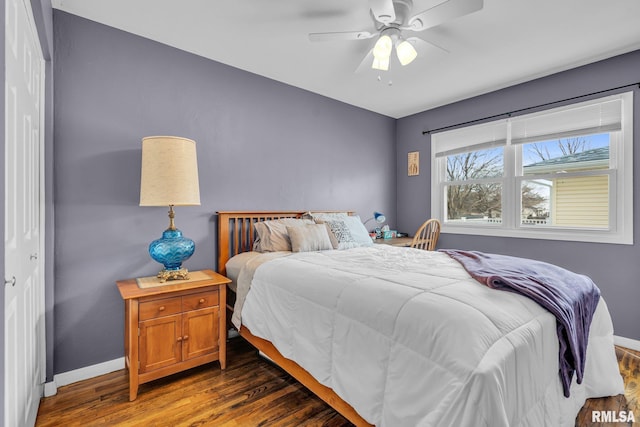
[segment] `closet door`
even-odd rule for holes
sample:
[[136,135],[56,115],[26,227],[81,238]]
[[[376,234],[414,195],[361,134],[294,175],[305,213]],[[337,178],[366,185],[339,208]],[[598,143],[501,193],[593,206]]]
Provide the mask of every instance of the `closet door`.
[[45,378],[44,292],[43,269],[43,193],[43,141],[41,133],[43,118],[42,110],[44,65],[29,0],[6,0],[5,37],[5,248],[5,362],[4,370],[5,382],[5,413],[4,426],[30,426],[34,424]]

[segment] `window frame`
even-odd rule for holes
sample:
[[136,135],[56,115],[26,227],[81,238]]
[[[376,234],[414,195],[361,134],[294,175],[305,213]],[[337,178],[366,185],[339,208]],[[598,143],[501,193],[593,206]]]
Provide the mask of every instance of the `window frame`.
[[[505,123],[507,136],[503,151],[504,173],[502,177],[488,178],[491,182],[502,181],[502,223],[471,224],[467,223],[453,223],[446,220],[446,185],[460,185],[462,181],[447,181],[446,173],[447,161],[447,152],[437,134],[431,135],[431,216],[440,220],[442,224],[442,233],[489,236],[620,244],[633,244],[633,92],[627,92],[506,119],[502,119],[456,129],[447,133],[463,129],[464,135],[469,135],[476,126],[500,126]],[[543,227],[521,224],[522,194],[521,188],[522,182],[550,174],[525,175],[517,171],[522,171],[522,143],[512,144],[511,125],[515,121],[548,114],[552,114],[586,106],[602,104],[617,99],[621,100],[621,128],[617,131],[610,131],[610,152],[609,169],[596,170],[585,172],[570,172],[562,175],[568,177],[594,175],[609,175],[609,228],[593,228],[558,226]],[[465,145],[472,151],[479,146],[476,142]],[[459,143],[454,143],[456,152],[463,152]],[[482,180],[467,180],[466,183],[474,183]]]

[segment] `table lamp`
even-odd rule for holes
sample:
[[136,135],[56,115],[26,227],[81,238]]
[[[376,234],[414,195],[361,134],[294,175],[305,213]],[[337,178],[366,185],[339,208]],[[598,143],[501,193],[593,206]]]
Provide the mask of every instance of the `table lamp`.
[[387,220],[386,219],[385,215],[379,212],[374,212],[372,217],[366,220],[364,223],[366,225],[369,221],[374,220],[375,220],[376,223],[381,224],[385,222]]
[[196,142],[186,138],[168,136],[154,136],[142,138],[142,155],[140,201],[140,206],[169,206],[169,227],[162,234],[161,238],[153,241],[149,246],[149,253],[152,259],[162,264],[165,268],[156,275],[162,283],[167,280],[188,279],[188,270],[182,267],[182,262],[191,257],[195,250],[195,245],[194,241],[183,236],[181,231],[176,228],[174,222],[174,206],[200,205],[200,198],[196,151]]

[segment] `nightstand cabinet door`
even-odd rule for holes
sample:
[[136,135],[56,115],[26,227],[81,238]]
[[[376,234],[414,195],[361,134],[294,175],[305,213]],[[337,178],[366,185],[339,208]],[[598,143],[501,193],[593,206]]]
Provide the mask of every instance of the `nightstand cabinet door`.
[[218,306],[198,310],[190,311],[183,314],[183,322],[182,329],[183,333],[182,348],[182,356],[184,361],[197,357],[215,353],[219,351],[219,323]]
[[181,361],[181,347],[180,342],[182,338],[181,332],[183,315],[178,314],[139,322],[139,327],[140,332],[139,341],[139,360],[140,362],[139,373],[142,373],[158,369],[175,364]]

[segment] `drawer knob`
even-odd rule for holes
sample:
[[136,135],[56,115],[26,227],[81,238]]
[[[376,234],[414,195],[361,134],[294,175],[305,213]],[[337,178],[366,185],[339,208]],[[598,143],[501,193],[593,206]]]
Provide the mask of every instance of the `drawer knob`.
[[166,309],[165,306],[160,306],[158,310],[160,311],[164,311]]
[[177,341],[179,342],[182,341],[183,338],[181,337],[177,337]]
[[202,298],[199,300],[199,304],[202,304],[206,301],[204,300],[206,299]]
[[182,337],[183,340],[188,340],[189,336],[188,335],[184,335],[186,336]]

